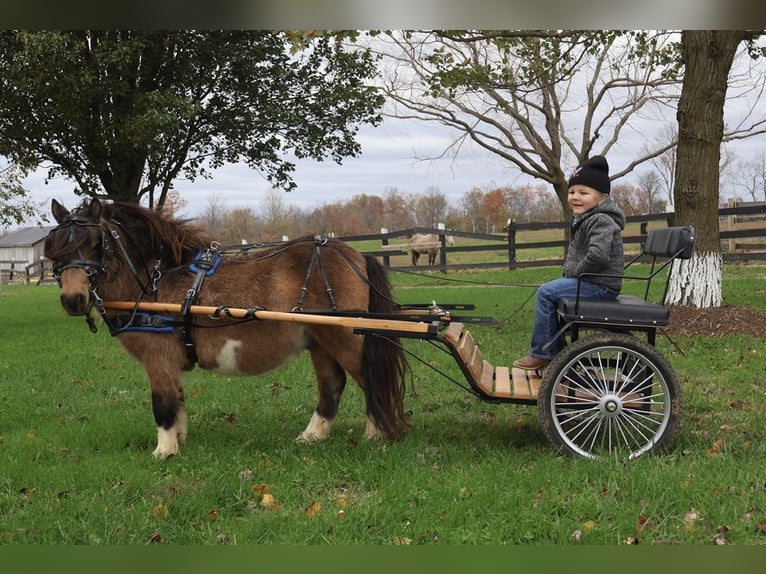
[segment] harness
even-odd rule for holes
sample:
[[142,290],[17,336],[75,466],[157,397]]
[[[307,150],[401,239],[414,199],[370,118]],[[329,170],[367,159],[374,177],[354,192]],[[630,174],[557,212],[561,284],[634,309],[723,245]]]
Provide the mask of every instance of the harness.
[[[94,305],[113,336],[128,332],[139,332],[165,334],[175,333],[180,326],[180,333],[187,357],[191,365],[196,365],[198,359],[192,335],[194,324],[191,308],[198,303],[205,279],[215,276],[224,258],[219,244],[214,241],[206,251],[199,252],[193,262],[164,272],[186,268],[194,277],[192,285],[186,292],[181,307],[181,319],[156,313],[133,311],[125,315],[108,316],[102,299],[97,292],[99,281],[106,272],[109,244],[103,224],[88,217],[73,212],[58,228],[69,228],[69,243],[76,243],[75,231],[77,227],[97,227],[100,233],[101,249],[100,260],[86,258],[79,247],[53,267],[53,273],[61,287],[61,273],[68,268],[82,268],[87,274],[90,292]],[[156,303],[159,283],[162,275],[160,258],[155,260],[151,272],[146,261],[142,260],[146,280],[142,280],[142,274],[133,263],[122,240],[123,234],[137,251],[141,250],[119,220],[111,219],[117,228],[109,229],[109,234],[141,290],[136,303],[140,302],[144,295],[152,295]],[[304,312],[303,305],[314,269],[318,267],[332,312],[337,310],[336,300],[321,258],[321,247],[327,244],[328,239],[317,235],[313,238],[314,250],[293,312]],[[88,313],[85,320],[93,334],[98,331],[92,316]],[[220,306],[212,317],[217,318],[228,316],[226,306]],[[266,257],[275,256],[284,250],[271,251]],[[248,320],[256,318],[254,306],[252,315],[243,320]]]
[[195,276],[192,287],[188,290],[182,303],[181,312],[184,318],[181,334],[188,359],[192,365],[197,364],[197,355],[191,334],[193,325],[192,321],[191,306],[197,303],[205,278],[211,277],[215,274],[223,259],[223,255],[218,250],[220,245],[215,241],[204,253],[199,253],[193,263],[188,266],[188,270],[196,275]]

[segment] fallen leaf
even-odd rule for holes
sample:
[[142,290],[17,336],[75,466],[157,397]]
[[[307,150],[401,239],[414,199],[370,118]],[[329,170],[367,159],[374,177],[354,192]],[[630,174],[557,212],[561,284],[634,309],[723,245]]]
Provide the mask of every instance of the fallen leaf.
[[713,456],[717,455],[722,454],[722,450],[725,445],[725,439],[719,439],[715,441],[711,448],[707,450],[708,456]]
[[766,523],[759,523],[757,526],[758,531],[762,533],[766,534]]
[[395,538],[395,544],[398,545],[410,545],[412,541],[411,539],[406,537],[399,536]]
[[692,507],[690,511],[685,515],[683,521],[685,530],[691,532],[696,526],[697,521],[701,518],[699,513],[696,508]]
[[350,503],[348,498],[344,496],[338,496],[340,497],[336,497],[333,501],[336,505],[342,508],[349,507]]
[[163,541],[161,534],[158,532],[154,532],[156,533],[153,533],[149,540],[149,542],[154,544],[159,543]]
[[726,424],[720,426],[720,430],[725,431],[734,431],[735,429],[736,428],[732,425]]
[[717,533],[713,540],[713,544],[716,545],[726,545],[727,543],[725,539],[724,533]]
[[313,517],[318,516],[321,512],[322,508],[322,504],[319,502],[313,502],[305,509],[304,513],[309,517]]
[[260,484],[253,485],[251,489],[253,493],[257,496],[261,496],[261,497],[265,494],[270,493],[271,485],[263,483],[258,483]]
[[342,509],[341,509],[336,513],[336,517],[338,520],[342,520],[345,516],[345,511]]
[[262,496],[260,504],[264,508],[268,510],[273,511],[277,510],[280,506],[274,496],[268,493],[267,493]]

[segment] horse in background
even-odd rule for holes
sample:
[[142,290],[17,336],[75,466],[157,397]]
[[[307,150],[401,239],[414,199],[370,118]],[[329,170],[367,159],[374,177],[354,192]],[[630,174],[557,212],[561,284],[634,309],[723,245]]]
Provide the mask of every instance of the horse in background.
[[[421,254],[428,254],[428,265],[434,265],[439,247],[434,245],[440,244],[440,236],[436,234],[415,234],[409,239],[408,246],[411,252],[412,265],[416,266],[419,260]],[[454,245],[454,239],[452,235],[445,235],[445,244]]]
[[[265,373],[297,358],[305,350],[309,351],[318,386],[318,403],[299,441],[310,442],[327,438],[349,374],[363,390],[366,403],[366,438],[399,438],[409,424],[403,409],[407,360],[398,338],[355,334],[352,327],[281,321],[237,319],[225,313],[231,307],[289,312],[316,309],[331,312],[366,312],[386,314],[399,312],[384,267],[372,256],[364,255],[340,240],[308,235],[273,247],[225,257],[205,233],[191,222],[133,204],[91,200],[70,211],[53,199],[51,211],[58,224],[45,240],[45,256],[50,259],[61,289],[60,304],[71,316],[85,316],[92,331],[97,331],[90,313],[97,311],[124,349],[143,366],[150,385],[152,408],[157,431],[156,458],[175,455],[188,434],[183,373],[195,367],[226,374],[249,375]],[[141,300],[215,306],[216,315],[194,315],[182,312],[165,315],[137,312]],[[109,302],[128,302],[133,311],[111,311]]]

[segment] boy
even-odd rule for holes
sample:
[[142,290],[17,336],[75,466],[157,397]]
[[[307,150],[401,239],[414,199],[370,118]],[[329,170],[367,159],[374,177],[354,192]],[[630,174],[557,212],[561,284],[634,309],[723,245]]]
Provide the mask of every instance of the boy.
[[[561,297],[576,295],[579,276],[583,273],[601,273],[622,276],[624,267],[623,241],[621,233],[625,226],[625,214],[610,198],[609,166],[605,157],[595,156],[580,164],[568,182],[568,202],[573,213],[570,242],[564,264],[563,277],[541,285],[537,291],[531,347],[527,356],[514,362],[513,367],[529,370],[543,369],[564,346],[561,338],[551,342],[559,328],[556,311],[557,303]],[[619,277],[591,277],[580,283],[580,297],[592,299],[615,299],[620,292],[623,280]],[[543,346],[550,341],[550,346],[543,350]]]

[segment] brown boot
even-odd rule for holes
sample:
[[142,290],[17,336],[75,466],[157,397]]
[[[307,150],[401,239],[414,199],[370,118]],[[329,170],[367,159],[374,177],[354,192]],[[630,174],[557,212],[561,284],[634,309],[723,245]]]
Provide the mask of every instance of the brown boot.
[[534,371],[542,369],[550,363],[550,359],[542,359],[529,356],[529,355],[521,359],[517,360],[513,363],[514,367],[520,368],[526,370],[530,370]]

